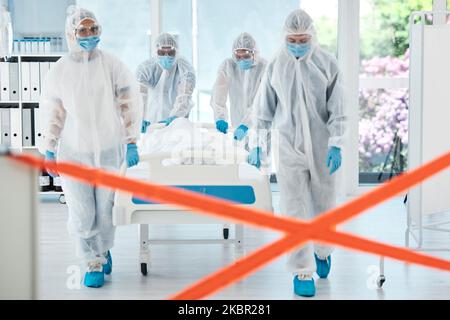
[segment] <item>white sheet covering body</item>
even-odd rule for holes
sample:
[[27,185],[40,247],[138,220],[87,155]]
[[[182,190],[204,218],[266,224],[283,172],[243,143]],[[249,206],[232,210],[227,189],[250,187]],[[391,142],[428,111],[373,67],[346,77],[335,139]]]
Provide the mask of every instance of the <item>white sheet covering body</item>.
[[140,150],[140,154],[151,154],[166,153],[171,155],[171,159],[167,159],[165,164],[180,164],[189,165],[193,164],[216,165],[238,164],[247,161],[248,152],[245,149],[245,142],[236,142],[231,134],[224,135],[213,128],[209,129],[200,127],[185,118],[178,118],[167,127],[156,129],[157,125],[153,127],[144,135],[139,144]]

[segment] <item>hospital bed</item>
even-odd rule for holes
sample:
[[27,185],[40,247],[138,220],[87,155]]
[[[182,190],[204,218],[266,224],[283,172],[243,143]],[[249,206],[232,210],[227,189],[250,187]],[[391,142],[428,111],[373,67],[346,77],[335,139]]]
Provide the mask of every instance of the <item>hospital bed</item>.
[[[128,193],[116,192],[113,213],[113,222],[115,226],[120,226],[134,224],[139,225],[140,254],[139,259],[142,274],[147,276],[147,266],[150,260],[150,253],[149,246],[159,244],[234,244],[237,253],[243,253],[243,235],[244,231],[242,225],[236,225],[234,238],[229,237],[230,225],[224,220],[181,209],[167,204],[156,203],[138,198]],[[160,185],[173,186],[236,203],[236,206],[248,206],[271,212],[273,211],[270,185],[268,176],[262,175],[258,169],[246,163],[238,163],[222,165],[209,165],[199,164],[183,165],[173,164],[167,165],[163,162],[172,156],[167,153],[160,153],[140,156],[140,166],[127,170],[125,163],[119,174],[142,180],[147,180]],[[223,226],[223,235],[215,239],[154,239],[149,236],[149,225],[173,225],[175,224],[215,224]]]

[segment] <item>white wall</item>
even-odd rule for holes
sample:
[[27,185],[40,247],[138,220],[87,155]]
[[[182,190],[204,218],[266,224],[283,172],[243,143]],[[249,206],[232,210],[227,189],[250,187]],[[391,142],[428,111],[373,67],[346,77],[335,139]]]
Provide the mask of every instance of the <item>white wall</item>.
[[42,34],[56,35],[63,34],[65,24],[66,10],[69,5],[75,4],[75,0],[8,0],[0,0],[3,1],[7,1],[13,22],[14,36],[16,37],[24,35],[34,35],[38,36]]

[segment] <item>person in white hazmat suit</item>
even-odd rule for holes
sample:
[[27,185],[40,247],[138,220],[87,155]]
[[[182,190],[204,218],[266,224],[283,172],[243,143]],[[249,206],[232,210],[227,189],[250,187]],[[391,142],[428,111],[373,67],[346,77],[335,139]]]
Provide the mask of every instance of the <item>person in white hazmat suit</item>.
[[141,133],[146,133],[148,126],[153,123],[163,123],[168,126],[174,119],[183,117],[187,119],[193,106],[192,95],[196,85],[196,78],[194,70],[190,63],[184,58],[179,55],[178,49],[178,44],[174,36],[167,33],[161,33],[155,41],[157,55],[139,65],[136,72],[136,77],[139,83],[144,105],[144,115],[141,128]]
[[[113,172],[117,172],[125,159],[129,167],[137,164],[139,160],[136,144],[139,134],[143,110],[138,84],[133,75],[122,62],[115,57],[97,48],[101,34],[101,27],[92,12],[75,6],[70,6],[67,11],[66,26],[65,32],[70,52],[61,58],[50,70],[47,75],[40,100],[41,118],[44,132],[46,161],[52,161],[77,163]],[[84,284],[89,287],[101,287],[104,283],[104,275],[112,273],[112,258],[109,250],[113,247],[115,229],[112,223],[113,191],[81,183],[63,174],[61,178],[69,213],[68,227],[70,232],[76,239],[77,253],[87,264],[87,269],[84,279]],[[50,172],[55,177],[58,172]]]
[[211,100],[211,107],[213,108],[216,125],[217,130],[225,134],[227,133],[229,125],[229,113],[227,105],[228,98],[230,105],[231,125],[235,128],[234,135],[234,139],[240,141],[246,136],[251,124],[252,106],[263,76],[267,63],[267,61],[260,57],[256,42],[252,36],[248,33],[241,33],[234,42],[232,50],[232,57],[225,60],[220,67],[218,73],[216,81],[214,85]]
[[[299,219],[306,220],[336,206],[336,183],[334,174],[340,167],[346,119],[343,103],[343,90],[340,73],[336,59],[319,47],[312,18],[302,10],[296,10],[289,15],[285,23],[285,36],[283,46],[267,67],[267,72],[263,80],[255,107],[255,127],[258,139],[252,139],[251,144],[253,148],[249,156],[249,163],[259,167],[267,149],[266,133],[274,130],[278,130],[279,140],[277,178],[280,190],[282,213]],[[288,258],[288,270],[294,274],[294,291],[297,295],[309,297],[315,295],[315,287],[313,273],[317,272],[320,278],[327,278],[331,267],[331,248],[320,244],[308,244],[290,254]]]
[[10,58],[13,48],[13,34],[11,18],[10,14],[6,7],[0,4],[0,58],[3,58],[6,62]]

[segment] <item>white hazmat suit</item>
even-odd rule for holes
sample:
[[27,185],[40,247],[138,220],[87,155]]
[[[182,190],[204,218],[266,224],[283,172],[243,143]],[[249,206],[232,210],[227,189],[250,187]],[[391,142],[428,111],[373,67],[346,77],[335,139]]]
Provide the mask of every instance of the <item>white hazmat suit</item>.
[[0,58],[8,58],[11,56],[13,48],[13,33],[10,13],[8,11],[4,6],[0,5]]
[[161,121],[173,116],[178,117],[188,117],[193,105],[192,96],[196,83],[196,78],[194,70],[190,63],[185,58],[178,56],[178,44],[175,38],[171,34],[163,33],[157,38],[156,43],[157,49],[164,47],[171,47],[177,50],[174,65],[168,70],[162,68],[156,56],[144,62],[138,66],[136,74],[137,79],[141,86],[141,94],[143,95],[144,107],[144,115],[143,120],[153,123]]
[[[278,131],[279,141],[278,159],[277,178],[280,190],[282,213],[303,220],[307,220],[334,207],[336,202],[335,177],[330,175],[330,171],[327,167],[327,153],[331,146],[342,148],[346,117],[344,113],[342,84],[337,62],[334,58],[319,47],[312,20],[308,14],[301,10],[296,10],[288,16],[285,25],[285,36],[296,34],[307,34],[311,36],[311,50],[303,57],[298,59],[287,49],[286,42],[267,67],[267,72],[263,80],[255,107],[256,127],[259,132],[272,129]],[[311,278],[316,269],[313,252],[324,261],[332,251],[331,247],[309,244],[294,252],[288,256],[288,270],[306,279]],[[258,143],[264,150],[265,146]],[[253,146],[257,143],[253,139]]]
[[241,69],[237,64],[235,58],[229,58],[224,61],[219,69],[216,81],[213,88],[211,103],[214,113],[215,121],[221,120],[228,121],[229,116],[228,112],[227,103],[228,97],[230,104],[231,125],[236,128],[242,124],[248,127],[251,125],[252,106],[263,76],[267,63],[267,61],[259,57],[259,52],[254,39],[249,33],[243,33],[234,41],[232,54],[234,55],[235,50],[242,49],[252,50],[255,55],[253,66],[247,70]]
[[[70,52],[59,60],[51,69],[47,75],[40,103],[41,114],[44,131],[46,150],[57,153],[57,161],[68,161],[117,172],[124,160],[126,144],[136,142],[139,136],[140,123],[142,118],[142,103],[139,93],[139,87],[132,74],[123,63],[113,56],[97,48],[89,52],[84,51],[78,44],[75,37],[75,29],[86,18],[96,21],[94,14],[84,9],[73,6],[68,8],[65,31]],[[113,246],[115,229],[112,224],[113,191],[83,184],[63,175],[61,179],[69,211],[69,231],[77,240],[77,253],[85,262],[105,261],[103,254]]]

